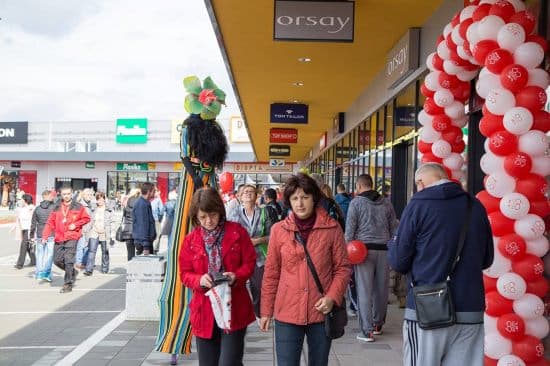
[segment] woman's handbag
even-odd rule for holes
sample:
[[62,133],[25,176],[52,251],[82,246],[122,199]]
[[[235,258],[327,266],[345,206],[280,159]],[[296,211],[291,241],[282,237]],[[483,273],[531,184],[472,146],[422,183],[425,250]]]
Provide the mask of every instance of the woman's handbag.
[[445,281],[433,284],[427,284],[416,287],[414,279],[412,279],[413,289],[413,298],[415,303],[417,320],[420,328],[428,330],[452,326],[456,321],[456,316],[450,286],[450,278],[456,266],[459,261],[470,221],[472,208],[472,200],[468,194],[467,212],[465,220],[461,230],[456,255],[449,273]]
[[130,223],[125,222],[124,217],[124,215],[121,220],[121,222],[117,230],[115,235],[115,239],[120,242],[122,242],[133,239],[132,238],[132,228]]
[[[336,339],[342,337],[345,332],[345,327],[348,322],[345,299],[343,297],[341,306],[339,306],[335,303],[332,309],[325,317],[325,335],[331,339]],[[295,235],[297,241],[303,246],[305,253],[308,266],[320,293],[324,296],[324,290],[321,283],[304,241],[297,231]]]

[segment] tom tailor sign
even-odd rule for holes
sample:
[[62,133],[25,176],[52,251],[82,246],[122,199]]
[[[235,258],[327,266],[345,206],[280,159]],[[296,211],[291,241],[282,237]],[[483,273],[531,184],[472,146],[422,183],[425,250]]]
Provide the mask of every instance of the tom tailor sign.
[[270,128],[270,134],[269,141],[272,143],[297,143],[298,135],[298,131],[295,129]]
[[24,144],[28,143],[28,122],[0,122],[0,144]]
[[354,32],[354,2],[330,1],[275,1],[274,34],[274,40],[307,40],[328,41],[353,42]]
[[273,103],[270,107],[270,122],[275,123],[293,123],[308,124],[308,105],[304,104],[293,104]]

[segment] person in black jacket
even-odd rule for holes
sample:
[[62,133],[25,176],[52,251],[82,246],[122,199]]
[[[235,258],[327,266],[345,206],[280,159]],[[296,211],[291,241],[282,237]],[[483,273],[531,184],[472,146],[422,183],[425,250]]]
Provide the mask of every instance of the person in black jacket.
[[127,249],[127,258],[129,262],[136,254],[136,250],[133,239],[132,235],[133,225],[133,215],[132,211],[135,203],[140,196],[140,189],[134,189],[130,191],[130,192],[125,202],[122,202],[123,210],[123,216],[121,224],[122,226],[122,237],[125,241]]
[[137,255],[141,254],[148,255],[153,253],[153,243],[156,238],[155,222],[150,201],[154,198],[155,190],[155,186],[151,183],[147,182],[142,184],[141,189],[141,196],[135,203],[132,212],[133,220],[132,235]]
[[39,240],[35,240],[36,234],[40,238],[43,231],[44,227],[47,222],[49,217],[55,206],[53,199],[52,192],[46,189],[42,194],[42,202],[35,209],[31,221],[31,225],[29,238],[35,243],[36,259],[36,265],[35,278],[38,280],[43,280],[51,282],[51,271],[53,260],[54,238],[53,232],[44,244]]

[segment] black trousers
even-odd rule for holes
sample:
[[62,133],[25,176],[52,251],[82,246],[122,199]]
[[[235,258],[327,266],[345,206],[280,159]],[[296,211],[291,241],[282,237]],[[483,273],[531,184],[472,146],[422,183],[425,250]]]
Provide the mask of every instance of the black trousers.
[[252,298],[254,312],[256,317],[260,318],[260,305],[261,291],[262,283],[264,272],[264,266],[259,267],[255,266],[254,272],[250,278],[250,290]]
[[214,323],[213,335],[211,339],[196,337],[197,350],[198,352],[199,366],[242,366],[244,362],[242,362],[244,351],[244,341],[246,333],[246,328],[226,334]]
[[30,258],[31,262],[31,266],[36,266],[36,259],[34,249],[29,239],[29,230],[22,230],[22,239],[20,245],[20,250],[18,259],[16,263],[16,267],[23,267],[25,262],[26,256],[28,254]]
[[66,284],[73,285],[75,278],[75,271],[74,267],[76,252],[77,240],[70,240],[59,243],[56,243],[54,247],[54,264],[61,269],[65,271],[64,282]]

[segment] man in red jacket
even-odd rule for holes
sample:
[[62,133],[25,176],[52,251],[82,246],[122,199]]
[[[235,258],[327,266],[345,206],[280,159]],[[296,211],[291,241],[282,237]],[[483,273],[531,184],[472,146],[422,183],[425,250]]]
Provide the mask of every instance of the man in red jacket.
[[61,200],[50,215],[42,233],[42,241],[45,242],[53,230],[55,235],[54,258],[54,264],[65,271],[64,281],[64,285],[60,292],[64,293],[72,291],[72,287],[78,272],[74,269],[77,242],[82,235],[81,231],[83,226],[89,222],[90,218],[83,206],[72,200],[72,188],[68,187],[61,187]]

